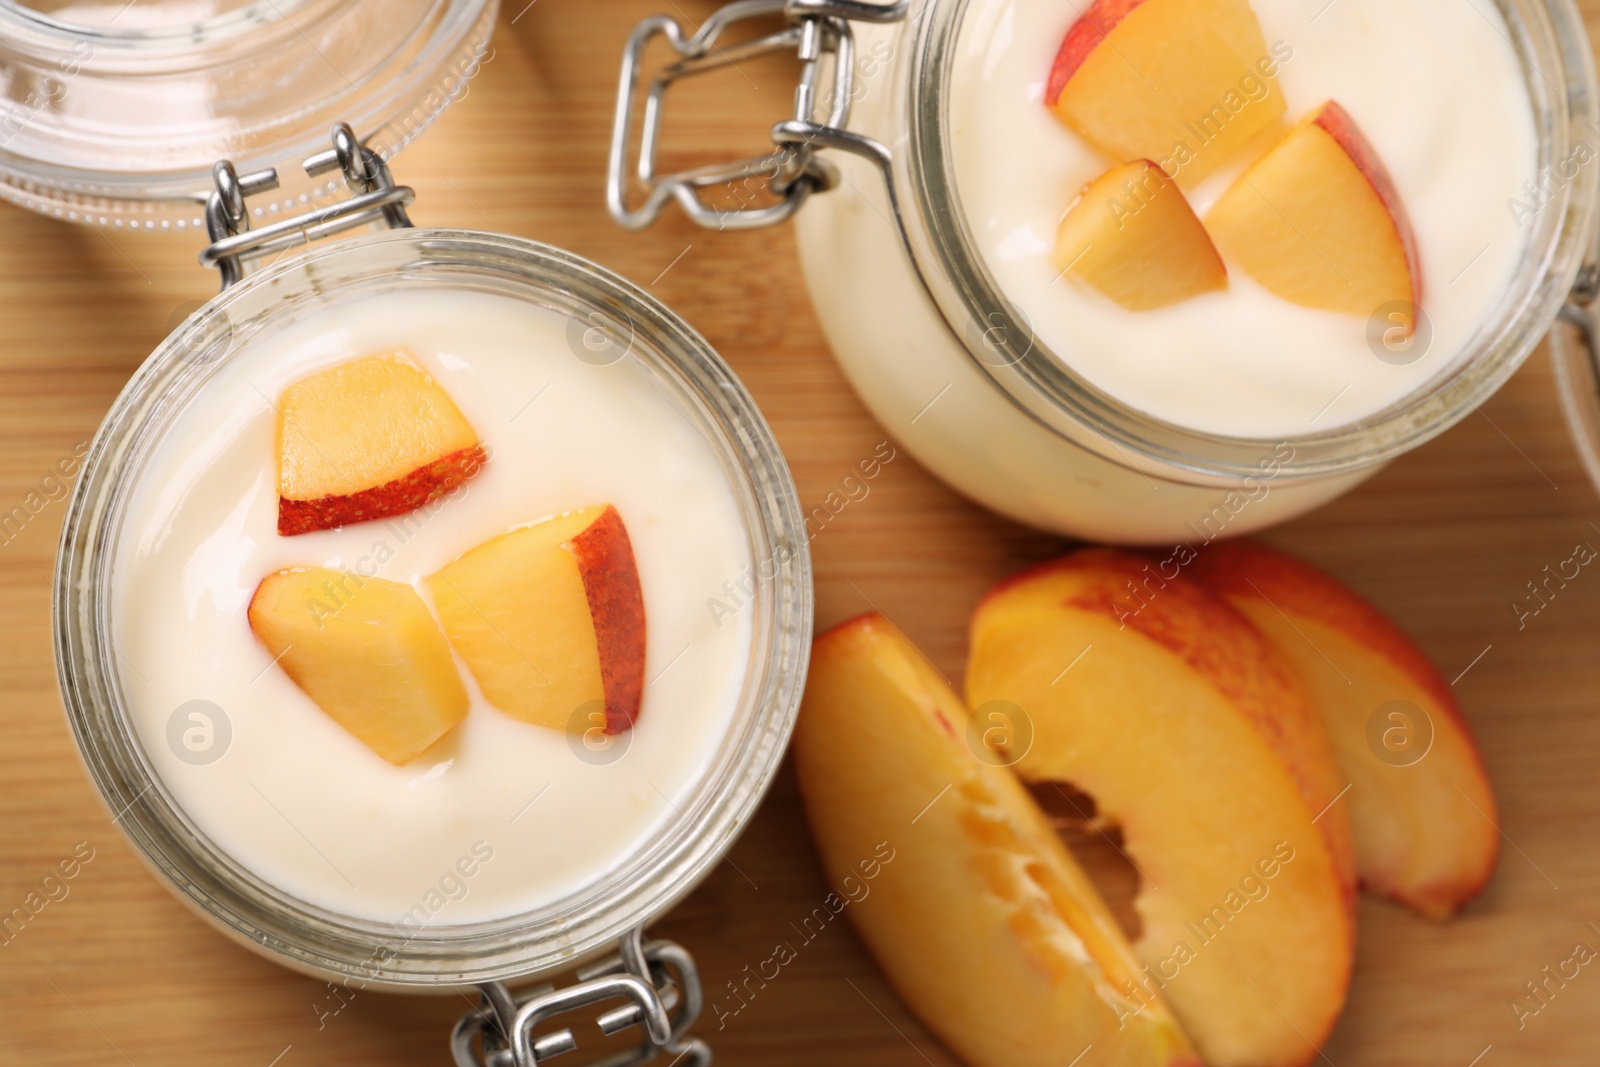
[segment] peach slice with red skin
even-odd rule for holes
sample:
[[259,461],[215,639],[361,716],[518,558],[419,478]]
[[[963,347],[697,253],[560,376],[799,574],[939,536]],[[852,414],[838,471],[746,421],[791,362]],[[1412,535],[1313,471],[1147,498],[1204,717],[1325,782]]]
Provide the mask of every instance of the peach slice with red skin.
[[278,403],[279,535],[290,536],[408,513],[452,491],[479,472],[488,457],[476,433],[438,382],[403,352],[372,355],[336,365],[284,388]]
[[470,703],[443,635],[418,593],[406,584],[318,567],[288,569],[268,576],[258,586],[247,611],[250,627],[277,664],[322,710],[381,757],[397,765],[414,760],[465,717]]
[[1071,26],[1054,60],[1046,90],[1046,101],[1053,106],[1058,102],[1062,92],[1084,62],[1128,14],[1143,4],[1146,0],[1096,0]]
[[1064,123],[1113,159],[1155,159],[1179,183],[1191,188],[1284,114],[1286,105],[1275,76],[1281,55],[1267,47],[1259,22],[1246,0],[1096,0],[1068,30],[1051,69],[1044,101]]
[[967,741],[968,713],[957,695],[909,642],[875,613],[850,620],[817,638],[792,750],[809,826],[830,882],[852,898],[846,913],[894,988],[914,1013],[971,1067],[1056,1067],[1115,1064],[1124,1067],[1200,1067],[1190,1046],[1157,993],[1135,994],[1138,966],[1109,910],[1024,789],[1007,769],[979,759]]
[[1284,651],[1301,673],[1322,716],[1350,791],[1345,799],[1353,823],[1357,868],[1364,886],[1436,919],[1452,916],[1481,892],[1492,876],[1500,847],[1496,801],[1475,741],[1449,686],[1406,635],[1368,602],[1317,568],[1262,544],[1238,541],[1209,546],[1188,572],[1229,599]]
[[1415,308],[1422,302],[1422,277],[1416,237],[1395,184],[1377,152],[1345,109],[1331,100],[1305,118],[1226,190],[1207,214],[1206,225],[1223,256],[1273,293],[1302,306],[1368,317],[1391,304],[1402,304],[1397,321],[1409,336],[1416,326]]
[[1242,615],[1196,582],[1160,578],[1139,598],[1130,591],[1148,582],[1144,558],[1113,550],[1084,550],[1002,583],[981,602],[973,617],[966,695],[971,707],[1002,699],[1018,706],[1034,725],[1031,747],[1019,755],[1015,770],[1028,782],[1058,782],[1090,795],[1104,820],[1121,828],[1126,854],[1141,873],[1142,887],[1134,903],[1143,927],[1134,949],[1204,1060],[1215,1067],[1288,1067],[1314,1058],[1342,1008],[1353,961],[1354,884],[1348,827],[1338,799],[1342,786],[1322,727],[1290,662]]
[[583,731],[599,723],[609,735],[627,731],[636,720],[642,699],[646,636],[643,598],[633,548],[623,521],[614,506],[588,507],[513,530],[468,551],[426,580],[450,641],[492,705],[518,719],[555,729]]
[[1203,293],[1227,288],[1227,272],[1207,233],[1177,186],[1150,160],[1138,160],[1115,167],[1085,186],[1060,223],[1053,259],[1056,266],[1067,276],[1097,290],[1128,310],[1146,310],[1169,305]]

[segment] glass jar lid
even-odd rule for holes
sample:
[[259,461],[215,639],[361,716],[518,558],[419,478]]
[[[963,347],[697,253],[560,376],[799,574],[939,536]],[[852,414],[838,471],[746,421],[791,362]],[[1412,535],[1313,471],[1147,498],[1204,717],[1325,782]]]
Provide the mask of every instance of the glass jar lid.
[[245,172],[275,167],[288,179],[275,200],[251,205],[260,215],[307,203],[324,189],[294,164],[326,144],[327,129],[337,120],[349,121],[363,141],[384,158],[392,157],[464,91],[486,54],[498,0],[61,0],[0,0],[0,196],[64,220],[131,229],[200,229],[214,161],[230,158]]

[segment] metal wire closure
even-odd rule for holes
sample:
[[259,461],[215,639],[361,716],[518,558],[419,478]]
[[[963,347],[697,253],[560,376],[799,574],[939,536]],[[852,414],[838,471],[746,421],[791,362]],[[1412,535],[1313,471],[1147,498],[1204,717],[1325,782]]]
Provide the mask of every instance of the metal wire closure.
[[1589,250],[1578,272],[1558,317],[1576,327],[1588,360],[1600,377],[1600,329],[1597,329],[1595,305],[1600,299],[1600,232],[1596,232],[1591,241]]
[[341,170],[351,197],[251,230],[244,198],[278,188],[279,180],[275,167],[240,176],[230,161],[222,160],[213,166],[215,189],[207,199],[205,215],[211,243],[200,255],[201,264],[219,269],[223,290],[243,279],[248,263],[289,248],[364,225],[383,224],[390,228],[407,228],[412,225],[404,209],[416,195],[410,187],[396,185],[384,160],[357,140],[349,124],[338,123],[331,132],[332,147],[305,160],[302,165],[308,176],[317,177],[336,168]]
[[[1558,318],[1570,324],[1576,329],[1579,342],[1596,381],[1600,381],[1600,325],[1596,322],[1595,304],[1600,295],[1600,270],[1595,265],[1586,263],[1581,269],[1567,300],[1558,313]],[[1573,425],[1574,434],[1579,434],[1579,427]]]
[[530,1067],[579,1047],[571,1028],[534,1037],[536,1028],[551,1018],[610,1000],[626,1002],[600,1014],[595,1020],[602,1034],[609,1036],[638,1025],[643,1037],[637,1045],[594,1061],[589,1067],[633,1067],[648,1062],[664,1051],[672,1055],[674,1067],[708,1067],[713,1056],[706,1042],[686,1035],[701,1011],[703,1000],[697,969],[687,951],[670,941],[642,941],[642,930],[635,928],[621,939],[617,953],[578,973],[579,982],[559,989],[547,984],[514,996],[502,982],[481,985],[482,1005],[459,1020],[450,1040],[457,1067]]
[[[655,221],[669,200],[676,200],[691,219],[702,226],[723,229],[764,227],[789,219],[810,193],[833,187],[837,173],[815,154],[820,148],[836,148],[862,155],[887,168],[889,150],[874,140],[844,130],[851,107],[854,72],[854,42],[850,22],[890,23],[904,18],[912,0],[875,4],[861,0],[739,0],[717,10],[691,37],[675,19],[659,15],[642,21],[630,36],[623,57],[607,179],[607,206],[616,221],[628,229],[640,229]],[[793,49],[803,65],[792,118],[772,127],[773,151],[736,161],[662,174],[657,169],[665,93],[675,81],[766,53]],[[658,36],[665,38],[680,58],[656,73],[644,97],[634,178],[648,193],[637,209],[628,207],[630,147],[634,138],[636,104],[644,50]],[[730,26],[745,20],[782,15],[788,24],[777,32],[722,48],[716,42]],[[832,59],[832,81],[825,122],[816,122],[818,86],[824,58]],[[734,193],[740,206],[720,207],[706,201],[700,191],[719,186]],[[752,185],[765,187],[778,200],[752,207]]]

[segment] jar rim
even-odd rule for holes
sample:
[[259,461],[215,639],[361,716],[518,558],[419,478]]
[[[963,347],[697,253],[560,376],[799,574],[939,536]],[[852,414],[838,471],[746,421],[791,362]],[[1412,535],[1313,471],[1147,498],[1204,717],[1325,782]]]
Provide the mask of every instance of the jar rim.
[[[134,849],[178,897],[234,939],[293,968],[396,988],[470,984],[562,970],[609,947],[620,935],[659,916],[711,871],[752,815],[778,767],[798,710],[809,655],[812,615],[811,563],[798,495],[781,452],[748,391],[706,341],[671,310],[635,284],[571,253],[529,240],[469,230],[403,229],[332,242],[292,256],[223,291],[162,343],[126,386],[94,438],[69,503],[56,567],[53,621],[58,677],[70,727],[92,781]],[[111,631],[111,572],[133,484],[165,429],[219,369],[287,316],[396,286],[472,288],[527,299],[570,314],[598,315],[629,333],[628,357],[642,360],[716,450],[739,505],[753,561],[772,561],[772,580],[755,583],[749,659],[736,711],[715,758],[667,824],[625,854],[602,876],[561,899],[507,918],[420,930],[342,915],[294,897],[245,868],[198,829],[165,787],[129,716]]]
[[[1181,482],[1228,485],[1261,472],[1270,463],[1274,480],[1291,481],[1329,477],[1372,468],[1424,443],[1476,410],[1528,357],[1555,320],[1592,248],[1600,205],[1600,172],[1588,167],[1559,189],[1534,225],[1516,279],[1494,312],[1451,363],[1413,393],[1367,418],[1312,434],[1257,438],[1205,432],[1143,413],[1090,383],[1035,338],[1026,313],[1007,298],[979,251],[958,193],[950,132],[950,94],[958,37],[973,0],[928,0],[924,17],[916,20],[905,100],[909,152],[896,153],[894,181],[908,185],[918,224],[905,230],[938,269],[933,276],[916,268],[947,327],[981,372],[1025,412],[1047,428],[1121,466]],[[1514,33],[1539,136],[1539,174],[1566,158],[1585,131],[1600,131],[1600,89],[1584,23],[1571,0],[1496,0]],[[978,351],[966,327],[974,324],[995,350]]]

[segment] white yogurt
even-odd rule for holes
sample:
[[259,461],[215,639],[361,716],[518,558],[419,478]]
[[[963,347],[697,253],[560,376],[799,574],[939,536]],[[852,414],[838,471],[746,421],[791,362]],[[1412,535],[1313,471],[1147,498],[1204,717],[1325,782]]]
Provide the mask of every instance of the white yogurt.
[[[124,690],[143,745],[178,804],[215,843],[258,876],[311,904],[359,918],[437,927],[508,916],[559,901],[624,862],[670,819],[699,782],[730,726],[747,667],[752,625],[747,612],[715,621],[705,605],[751,562],[742,517],[722,463],[696,427],[676,409],[648,369],[633,357],[603,368],[578,360],[567,347],[565,317],[503,296],[412,289],[319,311],[253,345],[207,384],[139,475],[115,559],[113,608]],[[245,611],[259,579],[280,568],[304,564],[363,570],[425,590],[420,580],[467,549],[520,523],[601,501],[614,503],[627,525],[637,559],[647,618],[646,684],[640,716],[622,756],[609,764],[578,758],[564,733],[517,722],[487,704],[458,660],[473,705],[464,723],[420,759],[402,768],[386,763],[325,715],[271,660],[249,629]],[[287,538],[276,535],[275,416],[270,401],[293,380],[349,358],[404,347],[445,387],[490,449],[491,460],[458,497],[425,514]],[[220,707],[233,734],[221,759],[199,766],[180,758],[167,736],[175,708],[198,699]]]
[[[1416,390],[1461,354],[1508,284],[1525,246],[1507,202],[1526,198],[1521,186],[1536,173],[1536,134],[1521,68],[1499,10],[1483,0],[1451,0],[1398,4],[1390,0],[1251,0],[1270,49],[1290,52],[1277,74],[1291,124],[1329,98],[1340,102],[1370,139],[1392,175],[1416,233],[1424,288],[1422,306],[1433,327],[1432,345],[1421,359],[1402,367],[1376,358],[1367,341],[1365,319],[1294,306],[1231,268],[1228,288],[1155,311],[1131,312],[1062,278],[1051,260],[1057,223],[1079,188],[1114,164],[1058,120],[1042,102],[1052,59],[1082,6],[1060,0],[972,0],[960,38],[950,104],[956,187],[981,254],[1007,297],[1028,315],[1039,341],[1091,383],[1139,411],[1194,429],[1240,437],[1278,438],[1326,430],[1373,415]],[[1201,217],[1252,158],[1248,152],[1193,190],[1190,200]],[[1271,143],[1270,132],[1252,146],[1257,152]]]

